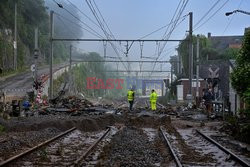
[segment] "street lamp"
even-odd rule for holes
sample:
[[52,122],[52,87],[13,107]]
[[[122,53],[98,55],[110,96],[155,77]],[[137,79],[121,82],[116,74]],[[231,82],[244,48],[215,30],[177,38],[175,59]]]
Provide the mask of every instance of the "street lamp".
[[234,13],[235,13],[239,12],[245,14],[250,15],[250,12],[248,12],[241,10],[235,10],[231,12],[226,12],[225,15],[228,16]]
[[225,13],[226,16],[228,16],[234,13],[235,12],[229,12]]

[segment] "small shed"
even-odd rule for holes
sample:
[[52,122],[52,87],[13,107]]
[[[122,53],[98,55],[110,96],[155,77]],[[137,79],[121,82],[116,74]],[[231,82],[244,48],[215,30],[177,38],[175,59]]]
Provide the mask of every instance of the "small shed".
[[[189,94],[189,79],[187,78],[183,78],[178,80],[177,91],[177,101],[184,101],[188,99],[186,99],[188,92]],[[206,81],[203,79],[199,79],[198,81],[199,93],[199,97],[202,97],[203,93],[202,91],[206,86]],[[196,79],[193,79],[192,82],[192,92],[193,100],[196,95]]]

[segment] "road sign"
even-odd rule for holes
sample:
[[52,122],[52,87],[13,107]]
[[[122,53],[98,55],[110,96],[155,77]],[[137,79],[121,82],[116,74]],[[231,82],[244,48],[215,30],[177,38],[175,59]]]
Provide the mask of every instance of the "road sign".
[[32,64],[31,67],[31,71],[34,72],[35,72],[35,68],[36,68],[35,64]]

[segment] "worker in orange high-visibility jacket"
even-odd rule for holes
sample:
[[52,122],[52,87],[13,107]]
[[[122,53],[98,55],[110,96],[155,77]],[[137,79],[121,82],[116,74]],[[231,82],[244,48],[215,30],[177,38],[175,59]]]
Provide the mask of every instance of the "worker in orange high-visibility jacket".
[[157,94],[153,88],[151,95],[150,93],[150,98],[151,110],[154,111],[156,110]]
[[134,99],[134,93],[133,89],[130,89],[128,92],[127,96],[129,104],[129,108],[131,112],[133,109],[132,110]]

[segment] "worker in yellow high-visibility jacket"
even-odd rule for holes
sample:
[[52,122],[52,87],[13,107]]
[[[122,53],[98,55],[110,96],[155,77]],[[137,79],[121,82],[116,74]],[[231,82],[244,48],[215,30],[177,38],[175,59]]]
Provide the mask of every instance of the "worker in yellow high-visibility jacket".
[[157,94],[153,88],[151,95],[150,93],[150,102],[152,111],[155,111],[156,109],[156,108]]
[[134,99],[134,93],[133,89],[130,89],[128,92],[127,96],[129,104],[129,108],[131,112],[132,110]]

